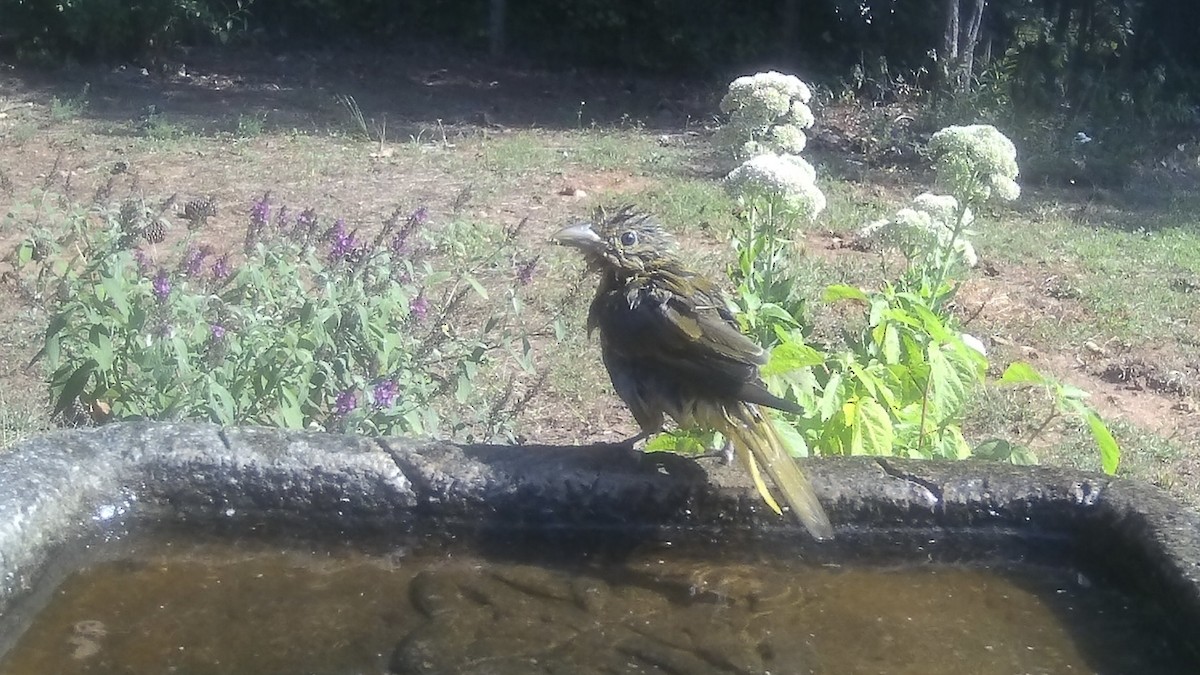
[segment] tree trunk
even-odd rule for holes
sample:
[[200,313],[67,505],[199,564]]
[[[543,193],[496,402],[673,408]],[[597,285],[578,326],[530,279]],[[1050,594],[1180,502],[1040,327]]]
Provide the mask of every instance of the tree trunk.
[[[943,55],[942,69],[944,80],[952,91],[963,91],[969,87],[973,73],[974,53],[978,45],[983,12],[987,0],[946,0],[945,7],[946,21],[943,39]],[[960,3],[964,1],[971,3],[964,23],[961,17]]]
[[943,37],[943,42],[938,69],[939,80],[944,88],[952,91],[957,89],[954,80],[959,53],[958,37],[959,33],[959,0],[945,0],[945,7],[946,22]]
[[964,31],[964,37],[960,40],[961,58],[961,65],[958,82],[961,91],[967,89],[973,80],[974,56],[978,43],[981,23],[986,0],[975,0]]

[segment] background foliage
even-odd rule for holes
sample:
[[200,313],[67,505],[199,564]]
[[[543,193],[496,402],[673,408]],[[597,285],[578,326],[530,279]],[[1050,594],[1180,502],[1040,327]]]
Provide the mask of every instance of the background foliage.
[[754,3],[720,0],[705,3],[703,12],[684,0],[584,0],[568,3],[541,0],[513,3],[479,0],[141,0],[133,3],[110,0],[0,0],[0,45],[9,52],[55,58],[120,58],[173,46],[234,38],[333,46],[352,41],[376,41],[401,49],[405,39],[441,39],[476,48],[488,45],[491,9],[504,5],[504,42],[509,53],[576,65],[598,65],[669,71],[716,71],[722,75],[766,62],[812,72],[857,72],[853,82],[875,96],[889,96],[897,80],[930,85],[958,47],[950,35],[950,18],[981,11],[968,81],[1006,84],[998,96],[1040,107],[1090,108],[1103,104],[1145,110],[1167,99],[1192,95],[1200,75],[1200,43],[1193,36],[1200,19],[1200,4],[1170,0],[996,0],[985,5],[979,0],[827,0]]

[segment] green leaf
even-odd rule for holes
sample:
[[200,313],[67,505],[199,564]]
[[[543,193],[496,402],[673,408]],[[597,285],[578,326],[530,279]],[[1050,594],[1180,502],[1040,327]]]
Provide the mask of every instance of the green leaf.
[[830,377],[825,386],[821,396],[817,403],[817,410],[822,421],[828,421],[837,413],[845,399],[845,394],[841,391],[842,377],[841,373],[834,372]]
[[935,344],[931,344],[927,352],[928,362],[930,367],[929,382],[929,402],[935,417],[935,423],[939,424],[956,415],[966,400],[968,391],[959,371],[951,363],[942,349]]
[[842,300],[852,300],[864,302],[869,302],[868,296],[860,288],[842,284],[835,284],[826,287],[822,295],[822,301],[830,303]]
[[1005,384],[1039,384],[1044,385],[1049,383],[1046,378],[1031,365],[1024,362],[1013,362],[1005,371],[998,382]]
[[925,457],[940,459],[961,460],[969,458],[972,453],[972,449],[963,437],[960,428],[956,426],[946,426],[939,431],[936,436],[936,442],[930,455],[921,455]]
[[792,425],[775,414],[770,420],[776,432],[789,454],[794,457],[806,457],[810,456],[810,451],[807,443],[803,435]]
[[898,332],[894,324],[890,323],[885,324],[882,345],[882,354],[886,363],[891,364],[898,363],[900,359],[900,341]]
[[36,245],[32,240],[24,240],[19,246],[17,250],[17,267],[19,268],[25,266],[32,260]]
[[218,424],[229,425],[234,424],[235,405],[233,397],[227,388],[215,379],[210,379],[208,384],[209,392],[209,404]]
[[1016,447],[1007,440],[999,438],[993,438],[984,441],[976,445],[972,452],[973,456],[977,458],[992,461],[999,461],[1008,462]]
[[649,440],[644,447],[646,452],[666,451],[684,454],[702,454],[708,452],[709,448],[705,443],[711,439],[711,434],[704,434],[697,432],[674,431],[659,434]]
[[854,445],[860,446],[863,453],[871,455],[893,455],[894,433],[891,419],[887,411],[878,401],[870,397],[859,398],[857,414],[854,419],[855,435],[862,440]]
[[1035,453],[1029,447],[1022,445],[1018,445],[1014,447],[1009,459],[1010,463],[1016,465],[1038,465],[1039,461]]
[[285,427],[292,429],[301,429],[304,427],[301,403],[298,393],[288,387],[281,387],[280,392],[281,400],[279,404],[280,412]]
[[768,361],[761,369],[761,373],[764,377],[788,373],[797,370],[822,364],[825,360],[824,355],[817,350],[800,342],[784,342],[771,349]]
[[66,381],[64,385],[53,410],[52,415],[58,415],[64,411],[82,394],[88,383],[91,376],[97,365],[96,361],[89,359],[79,366]]
[[758,312],[759,316],[765,319],[769,319],[782,324],[793,327],[799,326],[799,324],[791,314],[775,303],[764,303],[759,307]]
[[111,337],[97,326],[92,330],[91,341],[96,348],[90,351],[97,362],[97,369],[101,371],[108,371],[112,369],[115,361],[115,353]]
[[1120,456],[1120,450],[1117,442],[1100,416],[1092,410],[1086,417],[1090,430],[1100,450],[1102,465],[1104,472],[1110,475],[1115,474],[1119,466]]
[[113,304],[117,311],[120,318],[125,318],[129,316],[130,312],[130,308],[128,300],[126,283],[123,278],[105,276],[101,282],[109,299]]
[[474,290],[481,298],[488,299],[488,292],[471,274],[464,274],[463,278]]

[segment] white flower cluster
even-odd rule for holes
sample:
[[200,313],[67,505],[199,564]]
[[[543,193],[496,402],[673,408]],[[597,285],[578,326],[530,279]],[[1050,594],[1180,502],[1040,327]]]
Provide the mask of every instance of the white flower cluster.
[[992,197],[1007,201],[1015,200],[1020,195],[1020,188],[1016,181],[1018,170],[1015,147],[1009,139],[991,125],[948,126],[934,134],[930,140],[929,147],[935,159],[939,182],[952,188],[956,194],[964,194],[968,200],[986,200]]
[[[975,219],[969,208],[962,210],[962,224],[958,226],[960,204],[953,196],[924,193],[914,199],[912,207],[899,210],[893,218],[870,223],[859,230],[858,235],[861,240],[878,242],[898,248],[910,259],[943,249],[953,241],[953,249],[967,266],[973,267],[979,262],[974,248],[964,235],[974,233],[966,229]],[[960,228],[955,238],[956,226]]]
[[744,201],[759,197],[767,199],[781,206],[792,216],[810,219],[825,209],[826,199],[815,183],[816,171],[807,161],[796,155],[767,153],[752,157],[730,172],[725,179],[726,188],[734,195]]
[[720,104],[720,110],[728,116],[728,123],[716,131],[715,140],[717,145],[738,161],[768,152],[787,154],[797,154],[803,151],[807,140],[804,130],[813,126],[814,116],[808,104],[812,96],[810,88],[797,77],[773,71],[735,78]]

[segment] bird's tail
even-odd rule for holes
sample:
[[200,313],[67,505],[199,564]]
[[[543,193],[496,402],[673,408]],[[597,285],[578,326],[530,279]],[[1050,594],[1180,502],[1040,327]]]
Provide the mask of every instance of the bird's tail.
[[782,510],[771,494],[760,472],[760,466],[772,480],[788,505],[813,537],[819,540],[832,539],[833,531],[827,515],[815,496],[812,487],[774,428],[772,422],[760,408],[754,404],[740,403],[737,409],[725,411],[726,429],[721,429],[730,440],[737,455],[750,474],[761,496],[776,513],[782,514]]

